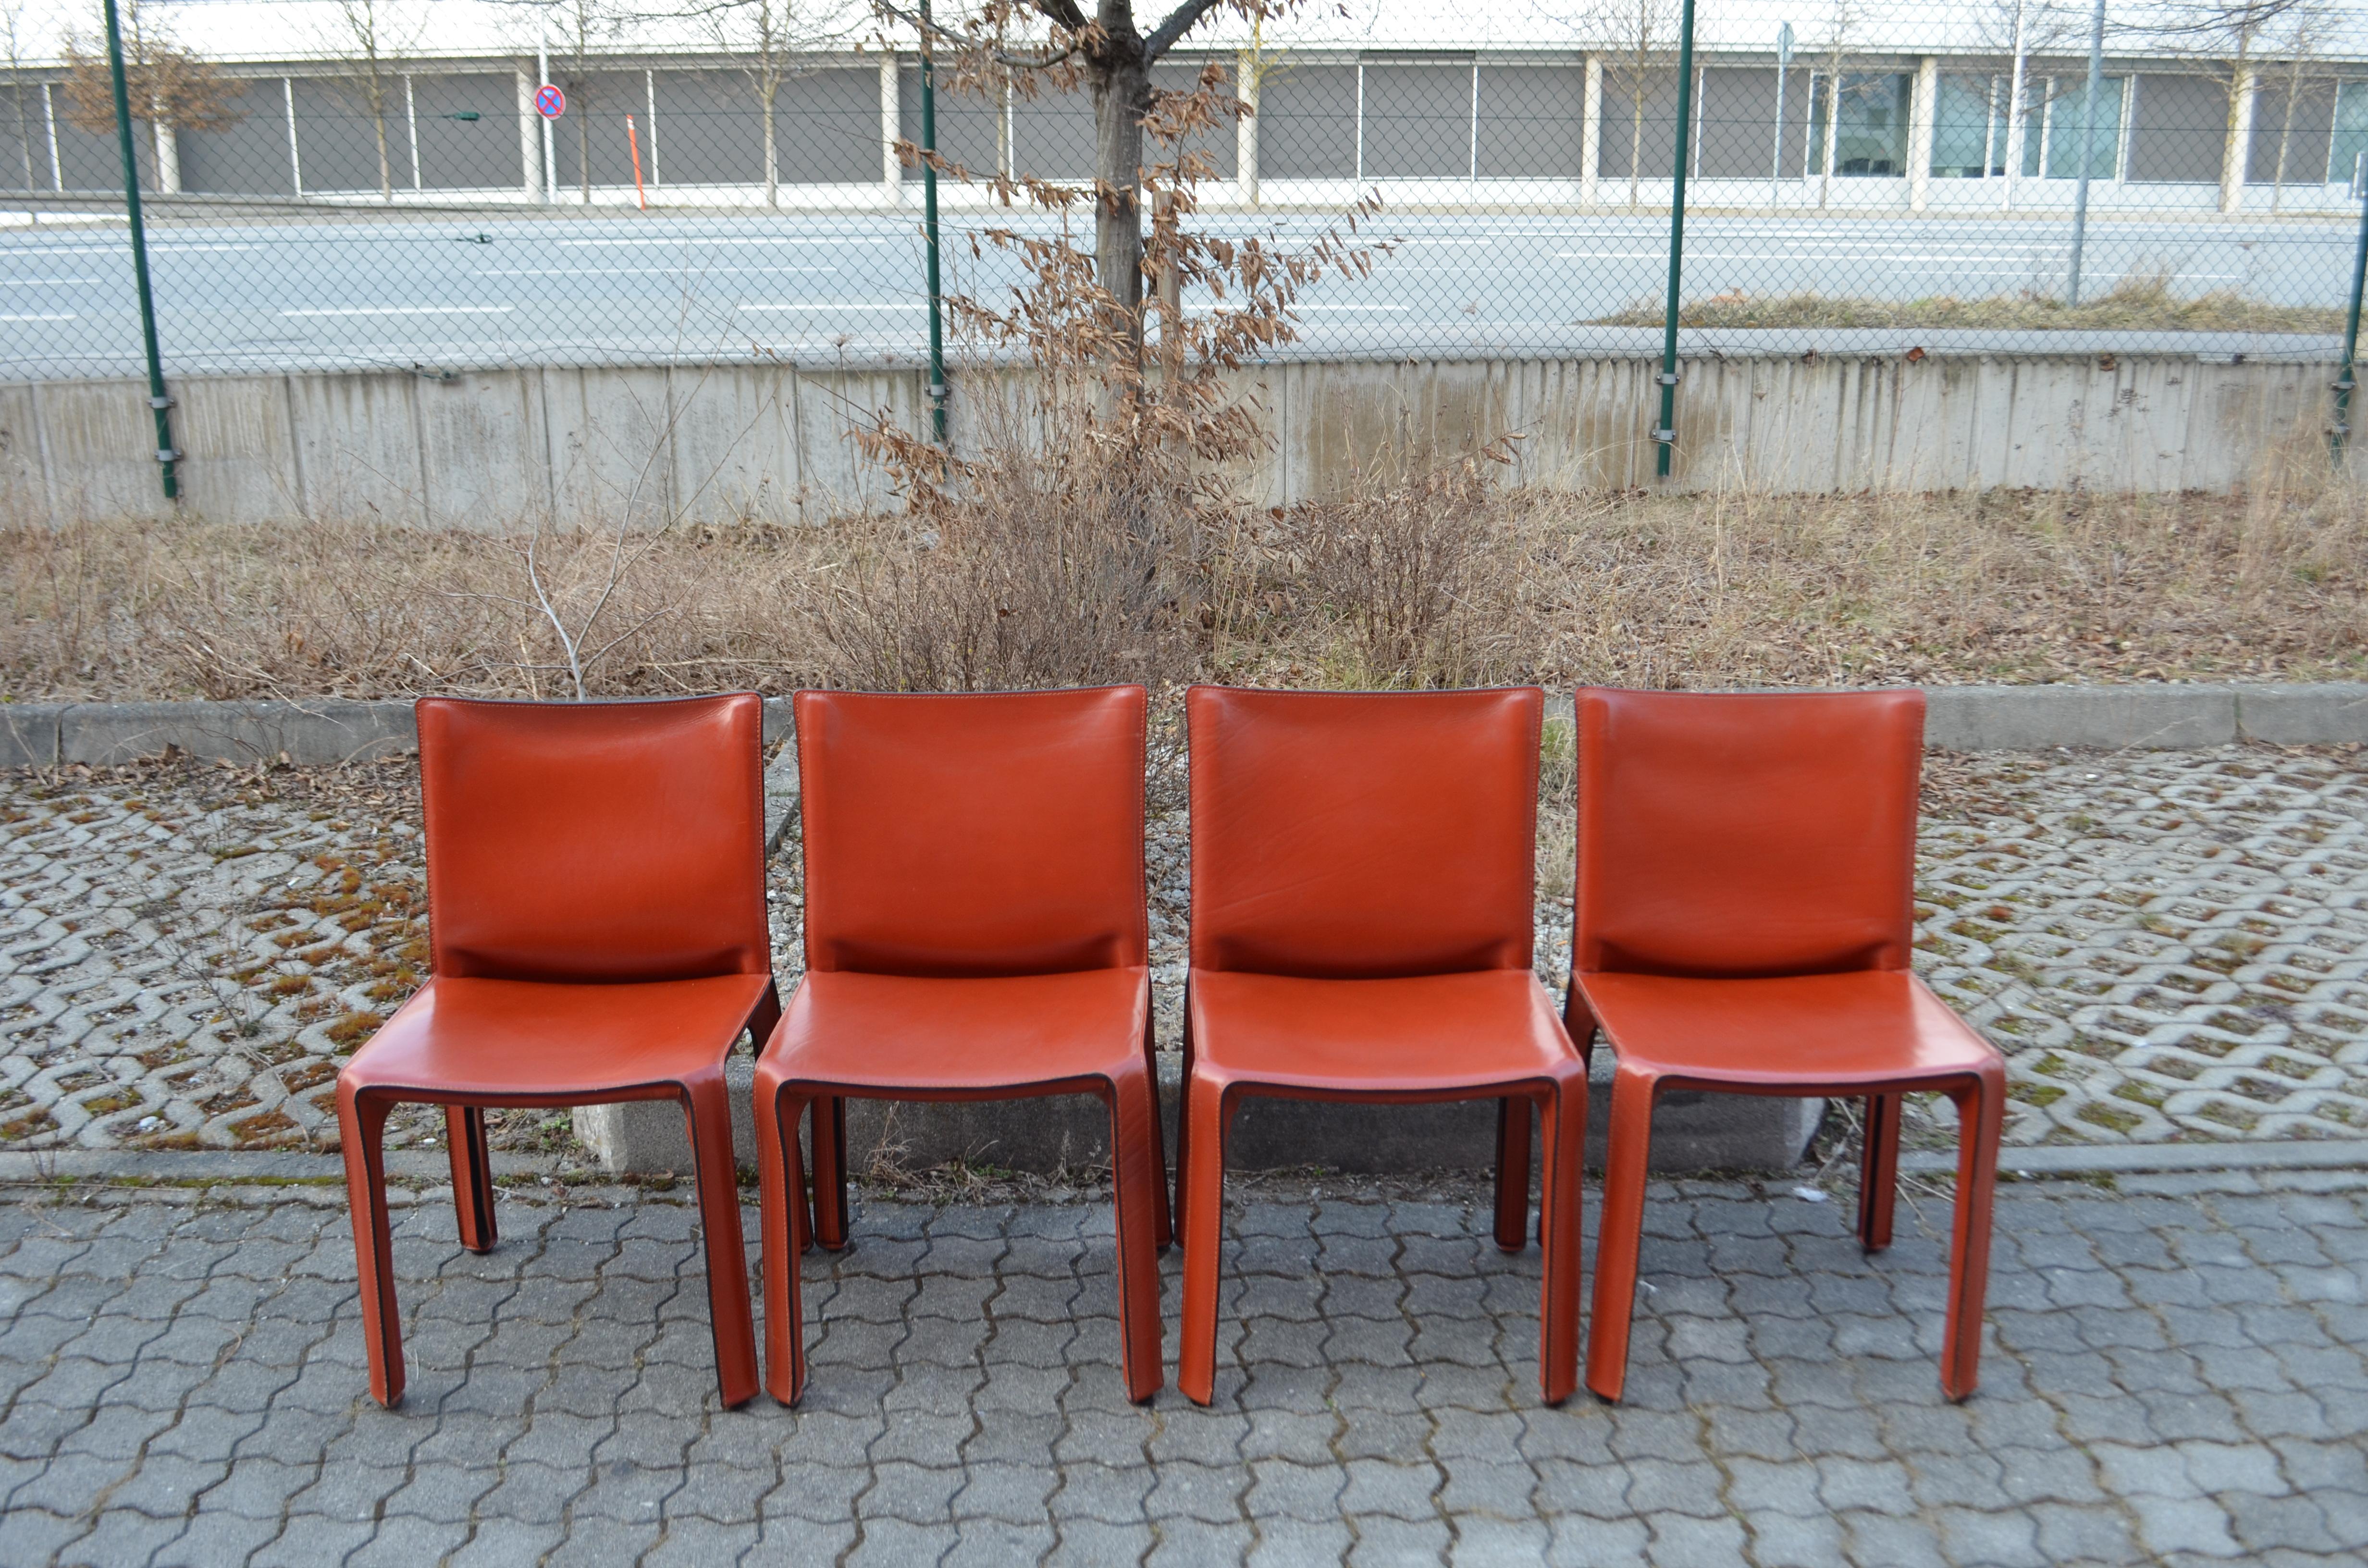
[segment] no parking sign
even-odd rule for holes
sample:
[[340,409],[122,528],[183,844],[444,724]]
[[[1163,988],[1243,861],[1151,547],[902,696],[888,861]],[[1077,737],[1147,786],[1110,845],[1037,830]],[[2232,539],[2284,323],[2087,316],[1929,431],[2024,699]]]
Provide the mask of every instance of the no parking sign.
[[534,99],[534,106],[537,113],[547,120],[555,120],[565,112],[566,100],[563,90],[554,85],[546,83],[538,87]]

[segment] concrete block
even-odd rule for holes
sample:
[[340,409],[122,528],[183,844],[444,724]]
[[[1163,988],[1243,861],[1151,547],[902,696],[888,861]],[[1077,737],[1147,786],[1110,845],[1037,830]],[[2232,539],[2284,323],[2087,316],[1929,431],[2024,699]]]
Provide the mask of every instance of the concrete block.
[[0,703],[0,767],[51,767],[59,761],[60,717],[67,705]]
[[1956,751],[2039,750],[2061,746],[2139,749],[2204,747],[2231,744],[2237,738],[2237,692],[2232,687],[2165,684],[2123,686],[1939,687],[1928,688],[1927,745]]
[[2328,683],[2247,685],[2237,688],[2238,727],[2245,739],[2280,744],[2368,744],[2368,683]]
[[105,766],[160,754],[169,744],[201,759],[249,764],[285,756],[298,765],[336,764],[414,746],[417,736],[409,702],[324,699],[306,702],[198,702],[72,704],[61,712],[57,747],[59,761]]
[[[1312,1165],[1360,1174],[1486,1166],[1493,1158],[1496,1110],[1490,1100],[1411,1107],[1253,1098],[1241,1102],[1228,1143],[1228,1168],[1247,1171]],[[1068,1167],[1107,1168],[1110,1153],[1107,1111],[1092,1096],[1076,1095],[1017,1100],[926,1103],[851,1100],[847,1109],[851,1169],[861,1173],[883,1154],[896,1165],[917,1170],[960,1159],[1039,1174]],[[1821,1118],[1824,1102],[1681,1091],[1664,1094],[1656,1112],[1652,1165],[1657,1172],[1785,1168],[1798,1162]],[[690,1173],[689,1148],[680,1108],[671,1102],[643,1102],[577,1109],[576,1134],[609,1171],[620,1174]],[[749,1103],[754,1062],[738,1053],[726,1067],[733,1099],[734,1153],[743,1165],[755,1164],[754,1126]],[[1588,1153],[1590,1168],[1600,1168],[1608,1135],[1611,1054],[1598,1052],[1590,1096]],[[1163,1061],[1163,1115],[1172,1160],[1179,1096],[1173,1057]]]

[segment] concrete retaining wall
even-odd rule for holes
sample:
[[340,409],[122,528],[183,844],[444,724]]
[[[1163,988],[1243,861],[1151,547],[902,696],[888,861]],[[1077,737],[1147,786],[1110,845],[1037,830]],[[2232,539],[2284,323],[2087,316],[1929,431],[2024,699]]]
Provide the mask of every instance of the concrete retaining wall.
[[[916,429],[926,412],[921,370],[766,365],[527,369],[432,376],[391,370],[183,378],[174,383],[185,508],[219,522],[375,517],[438,528],[513,528],[542,518],[572,522],[752,519],[791,524],[885,499],[883,476],[860,460],[851,432],[878,415]],[[1792,492],[2035,487],[2149,492],[2226,488],[2252,478],[2275,445],[2324,437],[2332,366],[2303,362],[2208,362],[2192,354],[1930,355],[1915,361],[1892,354],[1708,358],[1688,363],[1679,394],[1676,484]],[[1242,370],[1236,381],[1267,407],[1277,445],[1242,484],[1270,506],[1337,493],[1386,452],[1522,434],[1517,472],[1524,482],[1572,489],[1653,483],[1656,361],[1601,355],[1536,360],[1278,363]],[[0,385],[0,510],[48,520],[164,515],[144,383],[114,381]],[[1009,391],[1008,374],[955,377],[955,439],[975,426],[973,399]]]

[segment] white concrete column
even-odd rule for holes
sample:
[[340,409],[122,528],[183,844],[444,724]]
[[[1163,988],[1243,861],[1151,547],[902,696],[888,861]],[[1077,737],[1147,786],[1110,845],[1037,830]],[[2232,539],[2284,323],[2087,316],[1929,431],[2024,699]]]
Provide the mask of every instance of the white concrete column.
[[1603,69],[1600,55],[1590,53],[1586,57],[1584,76],[1582,141],[1580,163],[1580,198],[1582,205],[1592,207],[1597,203],[1599,190],[1603,89]]
[[1925,211],[1930,200],[1933,145],[1937,116],[1938,59],[1928,55],[1919,60],[1913,85],[1907,156],[1911,211]]
[[901,134],[900,56],[892,51],[882,56],[879,73],[879,107],[882,154],[882,176],[884,200],[893,207],[901,200],[901,165],[894,147]]
[[303,194],[300,146],[291,78],[282,78],[288,142],[290,160],[292,193],[300,197]]
[[153,123],[153,141],[154,155],[156,189],[161,194],[178,193],[181,189],[176,135],[172,125],[160,119]]
[[2221,182],[2220,210],[2226,214],[2239,211],[2244,201],[2259,84],[2258,75],[2249,65],[2232,84],[2227,138],[2225,147]]
[[513,71],[519,126],[523,193],[529,200],[539,200],[542,195],[541,148],[539,119],[534,103],[537,83],[523,66]]
[[1236,121],[1236,182],[1244,203],[1256,208],[1260,202],[1258,165],[1258,109],[1262,68],[1257,51],[1242,51],[1236,57],[1236,94],[1250,113]]

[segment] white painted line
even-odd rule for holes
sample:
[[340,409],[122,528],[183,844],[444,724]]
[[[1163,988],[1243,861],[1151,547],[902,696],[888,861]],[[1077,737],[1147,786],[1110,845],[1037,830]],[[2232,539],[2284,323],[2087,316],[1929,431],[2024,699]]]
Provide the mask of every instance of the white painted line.
[[708,247],[723,245],[862,244],[883,244],[896,243],[910,236],[866,236],[778,237],[767,236],[742,238],[682,235],[624,238],[575,239],[532,242],[564,247],[595,247],[644,245],[701,246]]
[[63,313],[22,313],[0,314],[0,323],[49,323],[72,321],[79,318],[74,312]]
[[51,278],[0,279],[0,286],[56,286],[97,284],[104,280],[95,278]]
[[1413,307],[1401,304],[1292,304],[1286,308],[1294,312],[1395,312],[1407,311]]
[[479,270],[474,277],[651,276],[700,276],[721,274],[835,273],[837,268],[826,266],[751,267],[705,267],[689,264],[676,267],[601,267]]
[[353,317],[467,315],[509,312],[514,307],[507,305],[484,306],[408,306],[287,309],[279,312],[281,317]]
[[926,308],[926,301],[883,302],[848,302],[839,301],[739,304],[734,310],[747,312],[823,311],[882,311],[917,310]]
[[[120,244],[105,245],[21,246],[0,249],[0,256],[46,256],[66,255],[93,255],[123,256],[129,253],[129,239]],[[263,245],[238,244],[169,244],[148,246],[151,255],[195,253],[247,252],[264,249]]]

